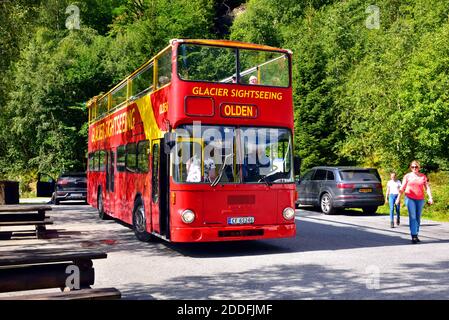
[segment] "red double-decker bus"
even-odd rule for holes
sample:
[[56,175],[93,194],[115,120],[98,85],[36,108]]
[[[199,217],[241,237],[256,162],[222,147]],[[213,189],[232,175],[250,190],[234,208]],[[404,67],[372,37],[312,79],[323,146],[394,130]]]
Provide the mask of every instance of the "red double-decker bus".
[[185,40],[175,39],[167,47],[108,92],[90,100],[87,104],[89,110],[88,175],[88,202],[97,209],[101,219],[112,217],[132,225],[138,240],[149,241],[155,236],[174,242],[201,242],[293,237],[296,233],[294,204],[296,199],[294,172],[297,162],[293,155],[293,110],[291,80],[291,51],[241,42],[210,40]]

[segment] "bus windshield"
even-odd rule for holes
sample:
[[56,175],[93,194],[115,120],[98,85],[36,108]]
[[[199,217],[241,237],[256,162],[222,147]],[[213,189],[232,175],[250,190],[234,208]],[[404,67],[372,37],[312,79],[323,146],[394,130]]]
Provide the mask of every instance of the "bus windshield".
[[278,183],[293,183],[292,156],[292,142],[291,133],[288,129],[266,128],[219,126],[204,126],[184,125],[176,129],[177,143],[171,158],[173,177],[176,182],[197,183],[207,183],[211,184],[218,183],[263,183],[267,184]]
[[[177,68],[179,76],[182,80],[215,82],[228,83],[236,83],[238,78],[240,84],[253,84],[265,86],[289,87],[289,60],[287,54],[281,52],[256,50],[191,44],[181,44],[178,49]],[[237,56],[239,62],[240,70],[237,70]]]

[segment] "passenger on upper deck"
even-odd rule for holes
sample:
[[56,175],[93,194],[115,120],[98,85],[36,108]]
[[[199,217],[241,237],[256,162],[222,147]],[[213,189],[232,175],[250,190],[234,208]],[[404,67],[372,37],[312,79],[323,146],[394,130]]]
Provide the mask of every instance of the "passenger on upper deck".
[[162,86],[169,83],[170,81],[169,77],[165,76],[160,76],[159,79],[159,86]]
[[252,75],[249,79],[249,84],[258,84],[258,80],[257,77],[253,75],[253,77]]

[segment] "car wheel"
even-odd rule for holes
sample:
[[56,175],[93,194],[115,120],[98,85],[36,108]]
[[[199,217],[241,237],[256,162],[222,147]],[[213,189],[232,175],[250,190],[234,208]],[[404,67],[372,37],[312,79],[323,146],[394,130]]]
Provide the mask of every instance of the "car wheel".
[[364,214],[367,215],[374,215],[376,212],[378,208],[377,206],[371,206],[369,207],[363,207],[362,209]]
[[108,220],[108,217],[104,210],[104,203],[103,201],[101,189],[98,192],[97,201],[97,205],[98,215],[101,220]]
[[54,203],[55,205],[59,205],[60,203],[60,201],[56,199],[55,198]]
[[335,213],[335,209],[333,205],[333,200],[330,194],[328,193],[324,193],[321,198],[320,203],[321,210],[324,214],[328,215],[333,214]]
[[133,212],[133,228],[136,238],[140,241],[144,242],[148,242],[152,240],[152,235],[150,234],[146,231],[146,219],[144,206],[141,199],[137,199]]

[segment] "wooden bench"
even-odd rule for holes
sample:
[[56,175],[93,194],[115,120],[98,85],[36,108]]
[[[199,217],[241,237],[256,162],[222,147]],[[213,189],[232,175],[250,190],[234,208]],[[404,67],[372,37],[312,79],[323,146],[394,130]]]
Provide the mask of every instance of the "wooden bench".
[[46,229],[47,225],[53,224],[53,221],[45,216],[47,211],[52,210],[51,206],[45,205],[0,205],[0,227],[28,226],[33,225],[35,226],[36,236],[37,238],[41,238],[45,237]]
[[[87,251],[83,250],[73,251],[60,251],[48,250],[22,250],[0,256],[0,293],[45,289],[58,288],[65,292],[7,296],[0,299],[1,300],[21,299],[52,300],[57,299],[61,300],[88,299],[117,299],[121,297],[120,292],[114,288],[92,289],[90,286],[94,284],[95,276],[92,259],[103,259],[107,257],[107,253],[96,251]],[[70,266],[72,269],[75,265],[79,271],[79,288],[67,288],[67,278],[72,275],[68,271]]]
[[121,299],[121,292],[115,288],[100,288],[98,289],[85,289],[77,290],[66,292],[48,293],[44,294],[38,294],[22,295],[5,297],[0,299],[1,300],[104,300]]

